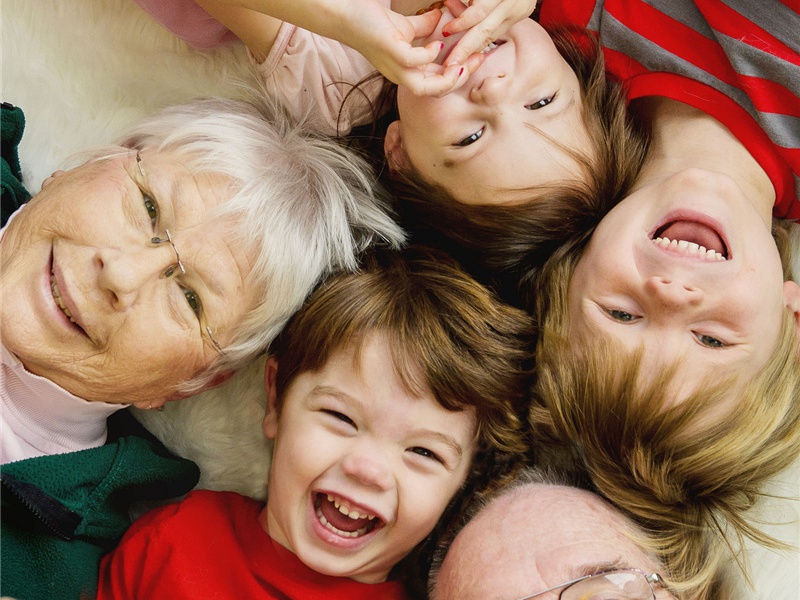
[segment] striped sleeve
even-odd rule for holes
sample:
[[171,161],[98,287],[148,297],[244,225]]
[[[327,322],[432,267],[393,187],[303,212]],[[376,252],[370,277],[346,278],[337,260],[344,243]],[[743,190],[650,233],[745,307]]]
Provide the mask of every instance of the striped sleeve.
[[661,95],[692,105],[716,118],[732,131],[764,168],[775,186],[776,196],[775,216],[800,219],[800,33],[800,2],[768,0],[757,2],[746,0],[544,0],[541,19],[545,23],[567,23],[585,26],[599,33],[609,70],[626,83],[629,99],[652,95]]

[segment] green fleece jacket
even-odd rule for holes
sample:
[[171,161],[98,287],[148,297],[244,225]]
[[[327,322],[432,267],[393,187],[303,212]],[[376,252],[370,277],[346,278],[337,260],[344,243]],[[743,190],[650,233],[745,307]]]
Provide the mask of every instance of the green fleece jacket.
[[[115,545],[132,522],[130,511],[135,505],[181,496],[195,486],[199,477],[199,470],[193,462],[172,455],[123,410],[110,418],[109,443],[101,447],[65,454],[37,457],[3,465],[0,469],[2,514],[2,530],[0,534],[0,568],[2,572],[0,595],[23,600],[68,600],[95,597],[99,562],[102,556]],[[111,420],[123,422],[125,428],[138,427],[142,435],[117,435],[112,429]]]
[[21,109],[3,101],[0,111],[0,166],[2,197],[0,204],[0,226],[4,226],[12,213],[30,199],[30,195],[22,183],[22,175],[18,153],[18,146],[22,138],[25,125],[25,118]]

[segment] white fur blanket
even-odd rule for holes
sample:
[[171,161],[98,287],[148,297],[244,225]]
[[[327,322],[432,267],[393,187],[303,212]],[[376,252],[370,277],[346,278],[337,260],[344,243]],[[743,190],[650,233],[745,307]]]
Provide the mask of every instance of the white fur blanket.
[[[194,51],[155,24],[129,0],[2,0],[2,100],[22,107],[28,122],[20,150],[26,185],[32,191],[73,152],[113,140],[127,125],[159,108],[200,95],[237,93],[234,82],[248,78],[247,60],[242,45],[207,52]],[[200,487],[233,490],[258,498],[265,497],[270,448],[260,432],[264,406],[261,361],[223,387],[171,405],[162,413],[137,411],[140,419],[173,450],[198,462],[202,471]],[[769,600],[795,600],[800,598],[800,558],[797,553],[774,553],[755,548],[748,554],[756,592],[743,586],[741,598]],[[777,500],[762,507],[763,519],[777,524],[769,528],[773,534],[796,545],[800,544],[800,513],[797,503]],[[785,473],[773,486],[778,495],[800,497],[800,461],[791,472]],[[797,272],[800,276],[800,251],[796,252]]]

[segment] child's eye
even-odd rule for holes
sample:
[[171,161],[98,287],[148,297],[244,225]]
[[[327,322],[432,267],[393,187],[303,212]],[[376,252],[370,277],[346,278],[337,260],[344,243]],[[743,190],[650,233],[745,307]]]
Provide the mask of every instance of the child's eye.
[[421,447],[413,447],[408,449],[411,452],[419,455],[436,461],[443,464],[443,460],[435,453],[427,448]]
[[544,107],[548,105],[555,99],[556,95],[554,95],[537,101],[531,104],[525,106],[526,109],[531,110],[537,110]]
[[143,203],[149,217],[152,225],[155,230],[158,220],[159,211],[157,202],[150,196],[146,193],[142,191],[143,199]]
[[473,143],[479,139],[483,134],[485,128],[481,128],[480,130],[463,139],[455,145],[459,147],[464,147],[469,145]]
[[322,412],[331,416],[351,426],[355,427],[355,423],[351,419],[345,415],[337,411],[327,409],[323,409]]
[[720,348],[724,348],[728,345],[726,343],[718,339],[708,335],[702,334],[695,334],[699,342],[704,346],[715,349]]
[[605,310],[611,318],[620,322],[633,322],[639,318],[627,312],[613,309]]

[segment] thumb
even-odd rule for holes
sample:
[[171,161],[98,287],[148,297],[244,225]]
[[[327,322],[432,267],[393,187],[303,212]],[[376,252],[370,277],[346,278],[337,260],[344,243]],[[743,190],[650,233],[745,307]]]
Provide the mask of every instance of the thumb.
[[423,38],[432,35],[436,28],[442,16],[442,12],[438,9],[434,9],[420,15],[416,15],[408,17],[408,20],[412,25],[414,29],[414,39]]

